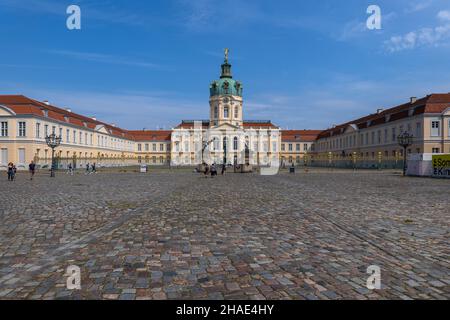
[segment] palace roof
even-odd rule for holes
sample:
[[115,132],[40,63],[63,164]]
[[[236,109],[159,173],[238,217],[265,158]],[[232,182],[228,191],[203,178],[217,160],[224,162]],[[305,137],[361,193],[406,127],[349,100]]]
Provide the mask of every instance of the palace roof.
[[392,122],[396,121],[421,114],[440,114],[450,107],[450,93],[446,94],[432,94],[420,99],[412,98],[410,102],[385,110],[381,110],[377,113],[368,115],[358,119],[344,123],[323,131],[319,134],[318,139],[328,138],[334,136],[340,135],[344,133],[347,127],[351,126],[357,129],[364,129]]
[[318,136],[322,131],[320,130],[283,130],[281,131],[282,137],[282,141],[285,142],[312,142],[316,140]]

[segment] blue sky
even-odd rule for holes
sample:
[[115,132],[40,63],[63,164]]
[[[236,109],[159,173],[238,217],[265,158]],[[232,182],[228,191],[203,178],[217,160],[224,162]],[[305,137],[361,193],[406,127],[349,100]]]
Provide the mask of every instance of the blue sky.
[[[225,47],[230,48],[230,60],[235,78],[244,82],[244,115],[246,119],[269,119],[283,128],[321,129],[364,115],[382,107],[390,107],[404,102],[411,96],[420,96],[435,92],[450,92],[450,0],[386,0],[380,1],[350,0],[284,1],[262,0],[184,0],[146,1],[102,0],[98,1],[0,0],[0,36],[3,41],[0,50],[0,94],[22,94],[51,103],[131,129],[172,128],[182,119],[208,119],[209,83],[218,77]],[[66,8],[71,4],[80,5],[82,30],[70,31],[66,28]],[[368,16],[365,9],[372,4],[380,5],[382,12],[382,30],[369,30],[365,27]]]

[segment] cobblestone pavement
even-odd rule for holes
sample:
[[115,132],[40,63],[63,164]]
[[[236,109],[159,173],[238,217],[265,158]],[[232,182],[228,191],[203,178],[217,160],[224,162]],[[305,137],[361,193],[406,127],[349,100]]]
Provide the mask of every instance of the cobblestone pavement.
[[[87,176],[80,174],[71,177],[60,173],[54,180],[39,174],[33,182],[24,174],[18,174],[18,181],[8,182],[2,172],[0,184],[0,299],[325,299],[450,299],[450,248],[449,243],[450,209],[450,182],[446,180],[403,178],[391,172],[363,172],[318,170],[314,172],[269,176],[229,174],[208,179],[190,172],[108,173]],[[81,267],[81,290],[67,290],[66,285],[66,269],[70,264]],[[381,267],[381,290],[367,290],[367,268],[370,264]]]

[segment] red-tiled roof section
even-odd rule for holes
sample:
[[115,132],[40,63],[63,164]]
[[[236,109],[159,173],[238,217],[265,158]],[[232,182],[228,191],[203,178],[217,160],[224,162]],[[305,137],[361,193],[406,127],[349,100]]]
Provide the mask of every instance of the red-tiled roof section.
[[165,130],[143,130],[139,131],[128,131],[134,138],[137,141],[170,141],[171,139],[171,131]]
[[59,108],[49,104],[28,98],[22,95],[0,95],[0,104],[5,105],[17,114],[28,114],[40,116],[44,116],[43,110],[48,110],[48,118],[85,128],[94,129],[99,125],[104,127],[115,136],[132,140],[134,137],[128,133],[128,131],[94,119]]
[[282,137],[282,141],[285,142],[311,142],[315,141],[317,137],[322,131],[323,130],[283,130],[281,131]]
[[244,127],[251,128],[272,128],[277,129],[278,127],[269,121],[255,121],[249,120],[245,121],[244,119],[243,125]]
[[367,128],[368,126],[372,127],[378,125],[403,119],[407,117],[426,113],[435,113],[440,114],[450,107],[450,93],[446,94],[432,94],[417,100],[413,102],[409,102],[392,108],[351,121],[323,131],[319,134],[318,139],[325,138],[340,134],[350,125],[355,124],[360,129]]

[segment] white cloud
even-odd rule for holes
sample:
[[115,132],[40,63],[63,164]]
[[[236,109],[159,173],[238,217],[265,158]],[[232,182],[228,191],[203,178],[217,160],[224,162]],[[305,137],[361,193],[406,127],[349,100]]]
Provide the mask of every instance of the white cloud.
[[409,5],[406,11],[408,13],[410,13],[422,11],[428,8],[433,4],[434,0],[421,0],[417,1],[412,1]]
[[444,10],[443,10],[438,13],[438,18],[443,21],[450,21],[450,11]]
[[149,68],[160,68],[161,66],[157,64],[147,62],[132,60],[128,58],[120,57],[112,55],[96,53],[84,52],[80,52],[64,50],[47,50],[48,53],[67,57],[81,60],[119,65],[123,65],[136,67]]
[[450,11],[440,11],[437,16],[438,19],[444,23],[435,27],[431,27],[423,28],[400,35],[393,36],[384,43],[386,49],[390,52],[396,52],[404,50],[413,49],[419,47],[438,47],[447,44],[450,37]]

